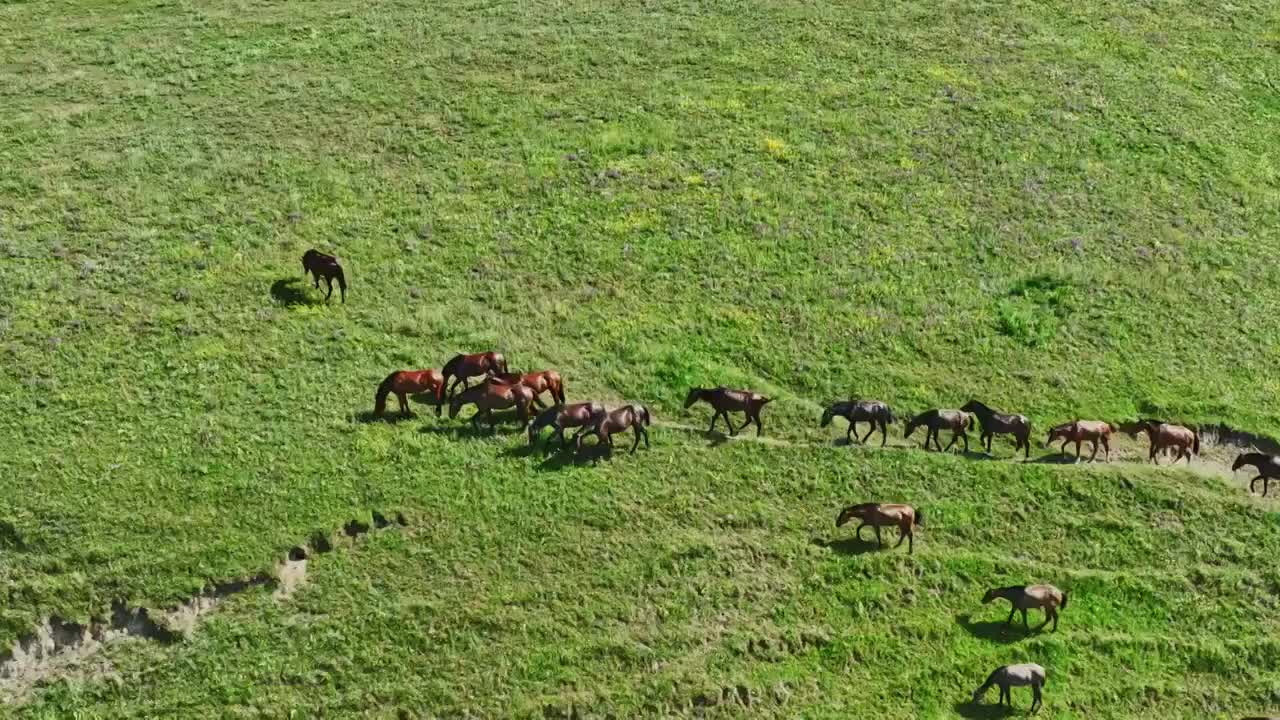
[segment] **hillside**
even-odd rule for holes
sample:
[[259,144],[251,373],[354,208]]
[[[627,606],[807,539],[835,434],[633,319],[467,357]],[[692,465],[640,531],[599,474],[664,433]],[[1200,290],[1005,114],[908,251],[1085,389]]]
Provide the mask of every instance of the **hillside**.
[[[965,702],[989,670],[1003,663],[1037,661],[1050,671],[1041,718],[1226,717],[1280,710],[1276,620],[1280,513],[1228,468],[1236,446],[1210,446],[1189,470],[1141,467],[1143,445],[1126,439],[1115,463],[1072,467],[1040,447],[1049,425],[1076,417],[1127,420],[1146,414],[1280,438],[1280,292],[1270,278],[1280,241],[1280,178],[1275,153],[1280,12],[1268,3],[899,3],[703,2],[211,3],[83,1],[0,4],[0,354],[0,648],[10,647],[48,619],[129,629],[135,636],[76,648],[0,682],[0,715],[84,716],[345,715],[479,716],[996,717],[994,689],[979,708]],[[410,421],[370,419],[374,387],[394,368],[438,367],[454,353],[492,348],[522,369],[557,367],[572,400],[641,401],[654,411],[653,450],[579,459],[528,452],[512,427],[483,436],[422,406]],[[843,427],[817,428],[823,404],[853,394],[887,400],[901,415],[976,398],[1033,418],[1035,451],[1024,464],[999,440],[994,458],[921,452],[895,428],[888,449],[842,447]],[[927,514],[914,551],[872,551],[832,523],[842,504],[871,499],[914,503]],[[680,407],[691,385],[747,386],[771,396],[762,440],[706,437],[709,409]],[[1051,581],[1071,594],[1058,633],[1000,635],[1007,606],[980,604],[989,586]],[[340,256],[352,282],[347,301],[327,302],[301,278],[300,255],[311,246]],[[56,626],[62,643],[84,629]],[[1014,689],[1019,714],[1031,692]]]

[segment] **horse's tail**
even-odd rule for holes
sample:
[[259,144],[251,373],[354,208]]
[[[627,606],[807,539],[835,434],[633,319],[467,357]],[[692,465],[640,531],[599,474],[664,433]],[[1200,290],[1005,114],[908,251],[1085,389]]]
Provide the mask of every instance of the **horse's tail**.
[[347,289],[344,273],[341,266],[335,265],[336,274],[336,278],[339,284],[340,292],[345,300],[345,293]]
[[891,408],[886,406],[885,410],[886,414],[886,424],[896,424],[897,418]]
[[1065,592],[1061,592],[1061,608],[1065,610],[1068,604],[1068,594]]
[[560,405],[564,405],[566,402],[563,379],[557,374],[554,377],[554,383],[551,389],[553,396]]
[[400,371],[395,371],[386,377],[380,384],[377,389],[375,397],[375,414],[380,417],[385,411],[387,395],[390,393],[395,380]]
[[1192,430],[1194,439],[1193,444],[1193,450],[1194,454],[1199,455],[1201,446],[1200,439],[1200,435],[1197,428]]
[[919,508],[914,508],[913,526],[924,526],[924,515],[923,510]]
[[442,387],[447,388],[448,384],[449,378],[456,373],[463,356],[461,355],[456,355],[443,365],[441,370],[442,378]]

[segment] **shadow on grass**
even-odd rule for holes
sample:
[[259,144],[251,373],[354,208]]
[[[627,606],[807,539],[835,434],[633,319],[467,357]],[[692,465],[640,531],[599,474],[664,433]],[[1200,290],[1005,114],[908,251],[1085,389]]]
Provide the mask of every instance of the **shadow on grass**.
[[575,451],[572,445],[561,449],[547,456],[537,469],[541,471],[556,471],[568,466],[580,466],[597,463],[602,459],[612,459],[614,450],[605,444],[595,445],[585,445],[579,450]]
[[974,637],[986,641],[1004,644],[1009,644],[1030,637],[1021,625],[1006,627],[1004,621],[974,621],[969,614],[959,614],[955,616],[955,621]]
[[396,424],[403,421],[414,419],[415,415],[404,415],[397,411],[388,411],[380,416],[371,411],[362,411],[353,416],[354,422],[358,424],[366,424],[379,423]]
[[283,278],[275,281],[270,288],[271,295],[276,302],[287,307],[303,305],[314,305],[319,303],[307,296],[304,290],[298,287],[299,279],[294,277],[291,278]]
[[[955,712],[964,718],[975,719],[1003,718],[1018,713],[1015,710],[1003,705],[990,703],[974,703],[971,699],[954,705]],[[998,692],[994,687],[992,693]]]
[[[1036,457],[1028,461],[1033,464],[1043,464],[1066,465],[1078,463],[1075,455],[1071,454],[1063,454],[1056,452],[1046,454]],[[1089,462],[1087,454],[1079,458],[1079,464],[1086,464]],[[1100,452],[1097,462],[1103,462],[1103,457]]]
[[[828,540],[821,538],[813,538],[812,543],[817,546],[825,548],[837,554],[851,556],[855,556],[881,550],[875,541],[866,541],[851,537],[832,540]],[[891,545],[887,544],[884,549],[890,549]]]
[[449,404],[447,400],[437,403],[435,397],[426,393],[409,394],[409,398],[412,402],[437,409],[436,416],[443,416],[443,411],[447,408]]

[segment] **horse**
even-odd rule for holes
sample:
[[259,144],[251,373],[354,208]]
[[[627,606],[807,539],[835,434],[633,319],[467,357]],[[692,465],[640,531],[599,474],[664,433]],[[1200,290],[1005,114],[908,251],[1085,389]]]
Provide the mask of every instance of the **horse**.
[[1067,443],[1075,442],[1077,447],[1077,462],[1081,454],[1081,445],[1083,441],[1088,440],[1092,442],[1092,452],[1089,462],[1093,462],[1096,456],[1100,442],[1106,452],[1105,457],[1109,462],[1109,437],[1115,432],[1116,427],[1109,423],[1101,421],[1087,421],[1077,420],[1050,428],[1044,447],[1049,447],[1054,440],[1059,439],[1064,439],[1060,452],[1065,455]]
[[836,520],[836,527],[840,527],[857,517],[861,522],[854,533],[861,542],[861,530],[869,524],[874,528],[879,547],[883,547],[880,528],[884,526],[897,526],[901,537],[895,547],[899,547],[904,539],[908,541],[909,553],[913,553],[913,526],[923,526],[923,511],[916,509],[909,505],[901,504],[861,503],[845,507],[839,514]]
[[[553,429],[552,439],[559,439],[561,447],[565,446],[564,429],[572,427],[583,429],[590,425],[595,416],[608,412],[603,404],[596,402],[586,402],[569,405],[556,405],[539,413],[529,427],[528,431],[530,447],[535,444],[540,431],[550,425]],[[579,437],[585,430],[580,430],[574,438],[575,446]]]
[[310,272],[314,278],[314,288],[318,289],[321,277],[325,279],[328,291],[325,298],[327,302],[331,298],[333,279],[338,280],[342,302],[345,303],[345,295],[347,288],[343,271],[336,257],[318,252],[314,249],[309,249],[302,257],[302,263],[304,270],[304,277]]
[[378,387],[375,396],[375,416],[382,417],[385,411],[387,394],[394,393],[398,396],[401,413],[405,415],[412,415],[407,400],[407,395],[426,392],[431,392],[436,402],[437,415],[441,415],[442,409],[444,382],[440,371],[433,369],[426,369],[417,371],[405,370],[396,371],[387,376]]
[[[966,430],[973,427],[975,420],[975,416],[965,411],[950,409],[932,409],[919,414],[907,421],[904,433],[904,438],[909,437],[918,426],[925,426],[927,430],[924,447],[927,451],[931,437],[938,451],[949,450],[955,443],[958,438],[963,440],[964,450],[967,454],[969,448]],[[949,429],[953,431],[952,439],[945,450],[939,444],[938,435],[940,429]]]
[[1200,454],[1200,441],[1198,433],[1186,427],[1156,420],[1143,420],[1137,421],[1135,432],[1146,432],[1151,442],[1149,460],[1158,465],[1157,455],[1161,450],[1172,449],[1176,451],[1173,463],[1185,457],[1189,465],[1193,454]]
[[1012,707],[1011,687],[1031,686],[1033,693],[1033,702],[1029,711],[1034,713],[1042,704],[1042,688],[1046,681],[1046,672],[1042,666],[1032,663],[1021,664],[1001,666],[991,673],[983,684],[974,692],[972,702],[976,705],[991,686],[998,685],[1000,690],[999,705],[1007,699],[1008,705]]
[[514,373],[502,372],[493,374],[490,378],[490,382],[499,382],[507,384],[522,384],[534,391],[534,403],[540,409],[547,407],[538,397],[543,393],[549,391],[556,405],[564,405],[566,400],[561,375],[556,370],[543,370],[538,372],[520,373]]
[[[684,404],[685,410],[700,400],[706,402],[714,408],[714,413],[708,433],[714,432],[717,420],[722,414],[729,428],[729,435],[732,436],[754,422],[757,428],[757,436],[762,434],[760,411],[772,399],[747,390],[736,390],[721,386],[712,389],[694,388],[689,391]],[[746,420],[740,428],[735,429],[728,415],[730,411],[744,413]]]
[[983,596],[983,603],[987,604],[998,598],[1003,598],[1011,602],[1011,610],[1005,626],[1011,626],[1015,612],[1021,611],[1025,628],[1030,632],[1027,614],[1028,609],[1041,609],[1045,614],[1045,622],[1036,629],[1041,631],[1052,620],[1054,633],[1058,626],[1058,610],[1067,608],[1068,595],[1051,585],[1032,585],[1030,586],[1013,586],[991,589]]
[[465,391],[469,386],[469,378],[484,375],[492,376],[497,373],[508,373],[506,358],[500,353],[491,351],[483,353],[456,355],[445,364],[442,369],[443,377],[446,385],[451,377],[455,378],[453,384],[448,387],[447,396],[452,397],[458,384],[462,384]]
[[845,417],[848,422],[846,440],[851,444],[853,435],[856,431],[856,424],[863,421],[868,422],[870,427],[866,435],[861,438],[860,442],[865,444],[878,425],[882,433],[882,448],[887,442],[887,425],[897,422],[888,404],[878,401],[852,399],[846,402],[837,402],[829,406],[822,415],[821,427],[827,427],[835,416]]
[[450,400],[449,419],[455,418],[463,405],[476,404],[477,411],[470,421],[478,431],[481,418],[489,421],[491,432],[496,430],[496,421],[493,415],[493,410],[502,410],[515,407],[523,430],[529,425],[528,413],[533,399],[533,391],[522,385],[509,385],[497,383],[485,383],[464,390]]
[[1239,454],[1233,463],[1232,468],[1233,473],[1243,466],[1248,465],[1254,466],[1260,474],[1250,482],[1250,492],[1253,494],[1257,480],[1263,480],[1264,486],[1262,496],[1266,497],[1269,487],[1269,479],[1280,478],[1280,456],[1256,452]]
[[593,434],[612,449],[613,445],[612,435],[631,427],[635,438],[630,453],[634,454],[642,436],[647,450],[651,447],[645,426],[651,424],[651,416],[649,411],[644,405],[624,405],[612,411],[597,414],[594,418],[594,423],[589,429],[585,429],[575,437],[575,444],[580,449],[584,435]]
[[959,409],[976,415],[981,425],[980,446],[985,441],[986,450],[990,455],[993,436],[997,434],[1012,434],[1015,438],[1015,456],[1018,449],[1024,449],[1024,459],[1029,459],[1030,444],[1029,439],[1031,428],[1029,419],[1025,415],[1000,413],[976,400],[971,400]]

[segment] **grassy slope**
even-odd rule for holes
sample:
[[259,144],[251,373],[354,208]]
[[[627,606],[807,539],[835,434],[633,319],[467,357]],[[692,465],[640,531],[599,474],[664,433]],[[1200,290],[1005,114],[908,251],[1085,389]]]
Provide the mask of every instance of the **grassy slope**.
[[[1218,9],[1095,2],[1055,5],[506,3],[264,4],[19,3],[0,7],[0,315],[0,438],[2,642],[50,611],[81,618],[121,597],[156,606],[268,565],[289,545],[371,508],[409,510],[421,522],[315,563],[311,586],[284,608],[263,597],[237,599],[187,646],[118,651],[117,666],[164,683],[60,687],[43,701],[150,714],[260,697],[312,707],[407,706],[495,713],[582,701],[624,714],[739,682],[764,695],[787,682],[789,704],[754,712],[849,714],[868,696],[888,714],[947,710],[999,662],[1033,656],[1051,668],[1050,716],[1188,716],[1277,705],[1272,628],[1280,527],[1264,508],[1201,478],[1132,471],[1133,492],[1117,492],[1118,475],[801,446],[706,445],[668,427],[646,457],[550,472],[503,440],[457,438],[446,423],[360,424],[374,386],[392,367],[437,365],[456,350],[500,346],[521,367],[560,367],[574,397],[642,398],[663,418],[700,425],[706,416],[677,408],[688,384],[742,383],[780,396],[767,415],[771,436],[816,441],[815,403],[856,390],[913,410],[977,395],[1037,419],[1156,413],[1280,434],[1274,357],[1280,332],[1269,262],[1276,249],[1276,10],[1263,2]],[[1036,578],[1071,586],[1076,598],[1060,635],[1005,647],[957,623],[987,584]],[[917,557],[839,554],[818,546],[840,502],[859,497],[906,498],[935,512]],[[290,304],[299,255],[310,245],[338,251],[353,278],[346,306]],[[792,651],[746,651],[750,639],[792,637]]]

